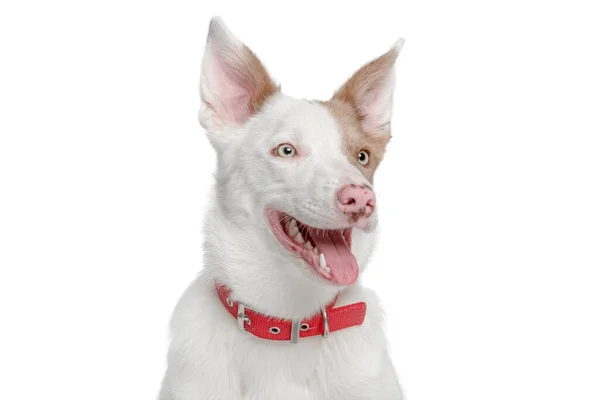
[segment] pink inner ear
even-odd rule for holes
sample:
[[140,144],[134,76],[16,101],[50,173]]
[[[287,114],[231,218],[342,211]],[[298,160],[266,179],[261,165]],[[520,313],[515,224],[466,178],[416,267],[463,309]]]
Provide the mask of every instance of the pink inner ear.
[[357,105],[359,114],[361,115],[361,123],[365,132],[374,134],[378,134],[380,130],[384,130],[389,129],[387,125],[389,122],[385,115],[389,107],[391,107],[391,102],[387,103],[387,99],[383,98],[378,98],[374,92],[370,92],[365,95],[360,104]]
[[375,101],[376,101],[375,96],[372,92],[365,92],[361,100],[356,104],[357,110],[361,118],[361,123],[365,132],[372,132],[376,128],[376,124],[373,118],[373,114],[374,108],[373,106]]
[[374,135],[389,135],[389,126],[392,110],[394,83],[394,65],[399,49],[399,45],[397,45],[386,53],[361,67],[334,95],[334,98],[352,105],[357,112],[363,129],[366,133]]
[[223,61],[220,62],[215,60],[213,66],[214,78],[218,85],[219,89],[219,104],[211,104],[211,108],[213,108],[221,121],[233,121],[237,123],[243,123],[248,119],[250,112],[249,106],[254,94],[253,88],[240,71]]

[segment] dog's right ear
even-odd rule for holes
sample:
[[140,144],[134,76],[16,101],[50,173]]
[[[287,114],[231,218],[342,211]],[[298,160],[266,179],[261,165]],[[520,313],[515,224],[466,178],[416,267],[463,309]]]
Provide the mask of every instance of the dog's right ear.
[[259,111],[267,99],[279,91],[279,87],[275,84],[260,61],[249,48],[233,35],[219,17],[211,19],[205,52],[202,64],[201,82],[200,86],[202,105],[199,115],[200,124],[207,130],[211,142],[215,145],[224,139],[218,137],[220,133],[225,134],[225,128],[243,124],[254,114]]

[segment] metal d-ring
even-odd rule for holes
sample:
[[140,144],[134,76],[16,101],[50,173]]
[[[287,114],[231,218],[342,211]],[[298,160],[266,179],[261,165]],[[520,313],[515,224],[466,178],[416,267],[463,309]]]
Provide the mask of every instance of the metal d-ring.
[[299,319],[293,319],[292,322],[291,331],[290,342],[295,343],[297,343],[299,339],[300,324]]
[[329,334],[329,326],[327,312],[325,308],[322,308],[321,311],[323,319],[323,325],[324,329],[323,336],[325,338],[327,338]]

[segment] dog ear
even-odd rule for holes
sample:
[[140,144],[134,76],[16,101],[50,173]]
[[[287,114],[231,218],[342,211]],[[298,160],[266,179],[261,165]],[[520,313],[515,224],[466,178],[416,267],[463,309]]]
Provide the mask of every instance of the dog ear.
[[350,104],[357,114],[364,132],[369,135],[391,137],[390,124],[393,105],[393,95],[395,87],[395,74],[394,65],[398,55],[404,43],[404,39],[399,39],[393,47],[386,53],[363,66],[334,94],[333,98]]
[[273,82],[266,70],[254,53],[229,31],[220,17],[211,19],[205,53],[202,64],[201,81],[200,89],[201,93],[202,107],[199,114],[200,123],[209,133],[213,133],[220,128],[233,124],[239,125],[245,123],[253,114],[257,112],[268,98],[279,91],[279,87]]

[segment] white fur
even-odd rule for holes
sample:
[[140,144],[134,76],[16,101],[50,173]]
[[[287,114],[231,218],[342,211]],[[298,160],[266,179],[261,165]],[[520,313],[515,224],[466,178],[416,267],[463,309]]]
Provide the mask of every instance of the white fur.
[[[205,225],[205,266],[199,277],[185,292],[174,311],[171,326],[172,335],[168,358],[168,367],[160,394],[160,400],[241,399],[336,399],[401,399],[402,395],[387,349],[382,325],[383,314],[376,295],[358,282],[347,288],[341,288],[315,275],[304,262],[282,247],[270,231],[264,213],[265,207],[273,207],[289,214],[310,225],[325,228],[338,228],[346,222],[336,209],[334,200],[337,189],[348,183],[369,184],[362,173],[346,159],[341,150],[341,137],[335,120],[322,105],[277,94],[255,115],[243,122],[223,121],[222,116],[201,110],[200,117],[218,154],[218,164],[213,197]],[[301,339],[297,344],[264,340],[238,330],[236,322],[217,298],[214,288],[216,280],[232,288],[232,298],[250,305],[259,312],[284,318],[302,318],[314,315],[342,289],[336,306],[363,301],[367,303],[367,314],[363,325],[334,332],[326,339],[319,336]],[[376,232],[354,229],[352,250],[362,271],[374,247]],[[202,96],[205,101],[221,101],[223,86],[213,82],[224,72],[203,68]],[[292,143],[298,150],[298,159],[276,158],[269,152],[280,143]],[[205,63],[211,52],[208,48]]]

